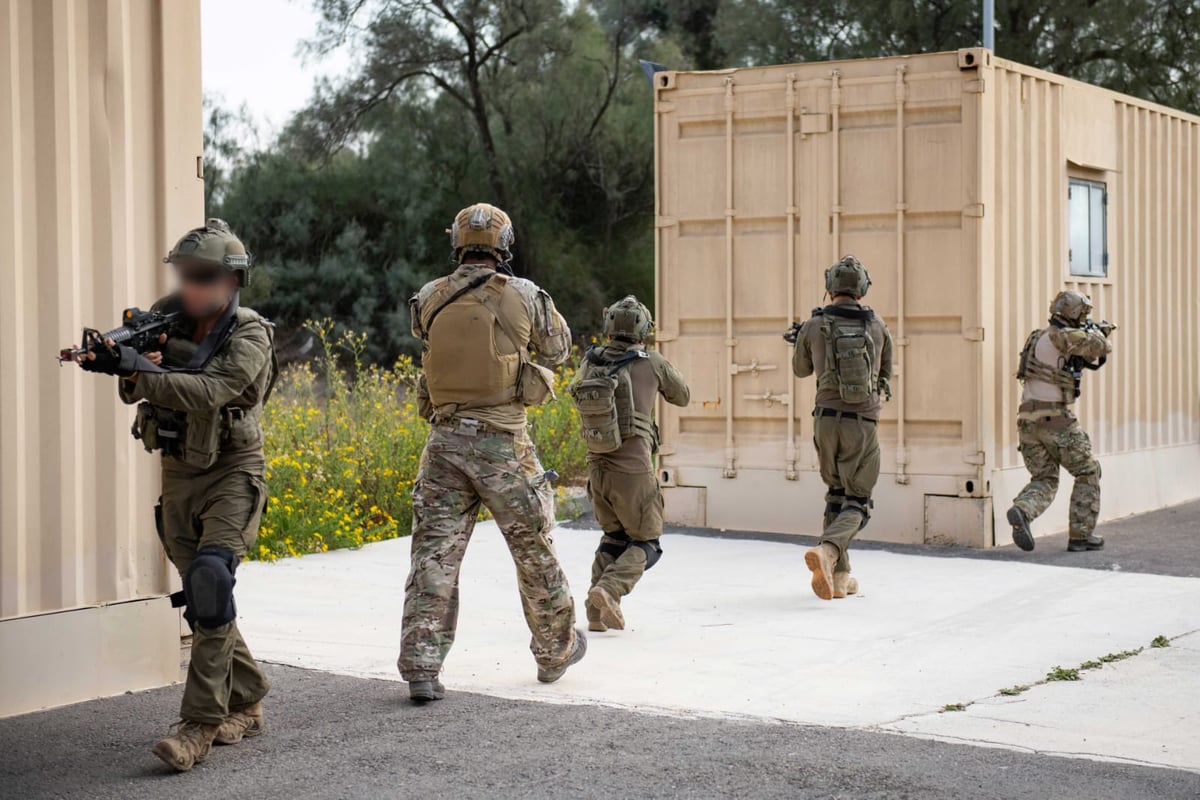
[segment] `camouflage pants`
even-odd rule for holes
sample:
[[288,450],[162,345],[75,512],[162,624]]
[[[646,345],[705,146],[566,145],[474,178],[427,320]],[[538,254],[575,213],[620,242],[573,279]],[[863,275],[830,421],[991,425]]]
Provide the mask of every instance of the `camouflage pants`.
[[[255,541],[267,494],[261,461],[234,460],[229,464],[221,462],[201,473],[163,471],[161,501],[156,513],[160,537],[168,556],[182,578],[201,547],[219,547],[232,552],[239,561]],[[180,713],[183,720],[212,724],[221,723],[229,713],[254,704],[266,696],[270,685],[249,650],[234,621],[215,628],[194,625],[188,672]]]
[[1030,521],[1042,514],[1055,498],[1059,482],[1060,466],[1075,478],[1070,501],[1069,536],[1074,539],[1087,538],[1094,530],[1100,508],[1100,465],[1093,456],[1089,437],[1080,427],[1074,416],[1057,416],[1018,421],[1019,447],[1031,479],[1014,501]]
[[454,642],[458,616],[460,567],[482,503],[497,521],[516,566],[524,615],[532,635],[531,650],[539,666],[554,667],[564,663],[573,642],[574,604],[567,580],[556,557],[549,534],[554,525],[553,495],[528,435],[468,428],[451,424],[433,427],[422,456],[413,496],[411,568],[407,583],[398,669],[406,681],[435,679]]

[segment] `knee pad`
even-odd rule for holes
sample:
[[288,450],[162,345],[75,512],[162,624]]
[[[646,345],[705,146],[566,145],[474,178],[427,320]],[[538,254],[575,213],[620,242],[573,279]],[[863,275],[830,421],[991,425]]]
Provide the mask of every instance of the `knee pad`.
[[633,545],[641,549],[645,552],[647,560],[645,568],[647,570],[651,569],[660,559],[663,553],[659,538],[654,540],[634,542]]
[[608,538],[617,540],[617,542],[609,542],[602,540],[598,548],[597,553],[603,553],[618,558],[626,551],[631,544],[632,540],[624,530],[610,531],[603,532],[603,536]]
[[185,615],[191,623],[207,628],[215,628],[230,623],[237,617],[233,599],[235,556],[230,550],[217,547],[204,547],[199,550],[185,574],[183,582],[187,608]]
[[870,510],[873,506],[873,502],[869,497],[853,496],[846,496],[845,501],[841,507],[842,512],[851,512],[858,513],[861,517],[859,528],[860,531],[867,526],[870,516]]

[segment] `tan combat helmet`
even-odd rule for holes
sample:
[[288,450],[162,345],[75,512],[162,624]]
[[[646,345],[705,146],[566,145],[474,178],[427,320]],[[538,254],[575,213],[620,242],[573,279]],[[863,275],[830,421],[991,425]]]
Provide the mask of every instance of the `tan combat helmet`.
[[465,254],[471,252],[482,252],[492,255],[502,262],[509,262],[512,257],[511,248],[515,240],[515,234],[510,218],[503,210],[486,203],[477,203],[459,211],[452,226],[447,232],[451,235],[451,245],[454,258],[461,263]]
[[846,255],[838,262],[825,271],[825,284],[827,292],[831,295],[850,295],[856,297],[864,297],[872,283],[867,270],[854,255]]
[[253,265],[253,258],[239,238],[233,234],[228,224],[219,218],[208,218],[203,227],[195,228],[183,236],[164,259],[164,263],[194,263],[215,265],[236,273],[239,287],[248,286]]
[[616,303],[604,309],[603,333],[609,337],[634,343],[643,342],[647,339],[654,326],[650,310],[633,295],[628,295]]
[[1051,322],[1057,322],[1074,327],[1081,325],[1088,317],[1092,310],[1092,304],[1089,296],[1075,290],[1068,290],[1057,293],[1050,306]]

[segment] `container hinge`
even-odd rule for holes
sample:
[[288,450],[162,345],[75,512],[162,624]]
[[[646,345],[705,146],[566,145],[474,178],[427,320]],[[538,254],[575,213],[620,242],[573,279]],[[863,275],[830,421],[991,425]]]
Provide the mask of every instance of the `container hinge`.
[[677,451],[676,445],[671,444],[665,444],[659,446],[658,453],[659,456],[667,456],[674,455]]
[[662,216],[656,217],[655,226],[657,228],[663,228],[676,226],[680,223],[677,218]]
[[965,340],[970,341],[981,342],[985,340],[985,331],[983,327],[971,327],[963,330],[963,336]]
[[981,450],[976,452],[972,452],[964,453],[963,458],[964,463],[980,466],[985,463],[985,455]]
[[678,333],[673,331],[656,330],[654,333],[654,341],[657,343],[674,341],[678,339]]
[[656,103],[654,109],[656,114],[661,114],[670,113],[676,110],[676,104],[671,102],[661,101]]
[[976,218],[983,218],[985,214],[985,207],[983,203],[977,203],[965,206],[962,211],[962,215],[965,217]]
[[972,80],[964,82],[964,93],[972,93],[981,94],[985,92],[985,80],[981,78],[979,79]]

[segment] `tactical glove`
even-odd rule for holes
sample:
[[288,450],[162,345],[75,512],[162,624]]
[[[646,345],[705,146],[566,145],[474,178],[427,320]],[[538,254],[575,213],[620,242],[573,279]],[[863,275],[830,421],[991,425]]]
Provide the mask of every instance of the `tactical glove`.
[[131,347],[119,345],[109,348],[103,348],[95,351],[95,358],[83,358],[80,362],[81,368],[87,371],[123,377],[129,377],[138,372],[163,372],[162,368],[155,365]]

